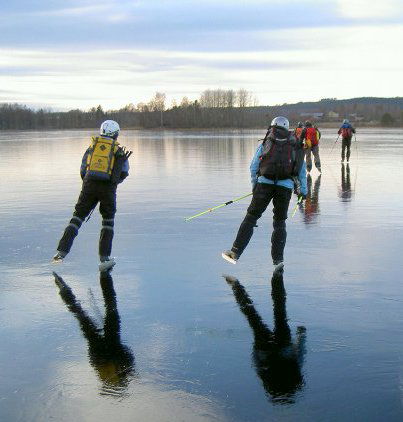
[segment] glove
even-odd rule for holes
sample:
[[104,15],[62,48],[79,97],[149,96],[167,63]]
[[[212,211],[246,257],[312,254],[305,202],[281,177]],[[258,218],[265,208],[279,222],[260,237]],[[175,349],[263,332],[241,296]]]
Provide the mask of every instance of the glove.
[[132,152],[133,151],[126,150],[126,146],[125,148],[124,146],[119,148],[118,153],[121,156],[126,158],[124,159],[128,159],[131,156]]
[[303,202],[301,201],[306,200],[306,195],[301,193],[298,195],[298,201]]

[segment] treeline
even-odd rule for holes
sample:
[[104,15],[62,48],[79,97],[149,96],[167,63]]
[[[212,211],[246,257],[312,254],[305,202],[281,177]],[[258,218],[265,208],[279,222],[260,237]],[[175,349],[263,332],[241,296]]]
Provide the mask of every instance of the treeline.
[[263,120],[251,112],[251,107],[258,104],[253,94],[241,88],[237,91],[216,89],[218,90],[205,90],[198,100],[191,101],[187,97],[183,97],[179,104],[174,100],[170,108],[166,109],[166,98],[165,94],[157,92],[153,98],[147,103],[129,104],[118,110],[104,111],[100,105],[87,111],[77,109],[66,112],[60,112],[47,109],[33,110],[24,105],[7,103],[0,105],[0,129],[58,129],[91,128],[99,126],[104,119],[112,119],[118,121],[122,127],[143,128],[168,127],[188,128],[197,127],[203,128],[216,127],[248,127],[261,126]]
[[166,105],[166,95],[158,92],[148,103],[129,104],[118,110],[104,111],[100,105],[87,111],[75,110],[64,112],[54,111],[47,109],[33,110],[24,105],[16,104],[0,104],[0,130],[13,129],[62,129],[95,128],[105,119],[117,120],[123,128],[242,128],[265,127],[272,117],[279,115],[286,115],[292,124],[309,119],[314,120],[319,123],[325,121],[339,121],[346,117],[359,125],[365,123],[374,125],[395,126],[403,126],[403,98],[358,98],[346,100],[324,99],[318,102],[305,102],[272,106],[258,106],[256,98],[249,92],[243,89],[235,90],[205,90],[197,100],[190,100],[184,96],[179,103],[174,101],[168,109]]
[[[270,108],[273,113],[284,113],[292,120],[301,120],[301,114],[318,113],[323,113],[322,121],[328,121],[339,120],[345,118],[349,118],[353,121],[368,123],[375,125],[379,124],[387,126],[401,126],[403,123],[403,97],[386,98],[378,97],[362,97],[358,98],[339,100],[335,98],[326,98],[316,102],[301,102],[294,104],[287,104],[271,107]],[[336,113],[340,117],[332,117],[332,113]]]

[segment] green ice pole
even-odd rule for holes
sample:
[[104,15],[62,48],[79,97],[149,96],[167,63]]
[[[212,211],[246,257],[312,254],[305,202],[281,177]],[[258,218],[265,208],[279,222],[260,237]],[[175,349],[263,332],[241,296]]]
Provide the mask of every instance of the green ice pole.
[[211,208],[205,211],[199,213],[195,215],[188,217],[185,218],[185,221],[188,221],[195,218],[223,207],[245,198],[252,195],[252,193],[250,193],[245,195],[234,199],[219,205]]
[[301,195],[298,199],[298,200],[294,208],[291,218],[294,217],[295,214],[297,210],[298,206],[302,201],[302,197]]

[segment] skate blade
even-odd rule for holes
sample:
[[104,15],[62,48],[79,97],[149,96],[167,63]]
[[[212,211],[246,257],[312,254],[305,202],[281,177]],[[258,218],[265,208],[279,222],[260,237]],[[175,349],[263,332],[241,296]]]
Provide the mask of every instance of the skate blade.
[[104,272],[109,270],[113,268],[116,263],[115,261],[111,261],[107,262],[104,262],[99,264],[99,270],[100,272]]
[[233,259],[228,256],[223,252],[222,255],[223,258],[227,261],[233,264],[236,264],[236,260]]
[[276,275],[282,272],[284,267],[284,263],[282,262],[274,266],[273,273],[273,275]]
[[239,281],[236,277],[226,274],[222,274],[222,277],[225,278],[226,282],[231,285],[236,284],[234,283],[239,283]]

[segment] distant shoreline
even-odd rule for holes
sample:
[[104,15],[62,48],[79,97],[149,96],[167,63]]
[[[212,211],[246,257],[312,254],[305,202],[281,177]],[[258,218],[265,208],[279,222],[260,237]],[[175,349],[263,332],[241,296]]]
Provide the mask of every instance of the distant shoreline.
[[[240,131],[238,132],[256,130],[267,130],[267,127],[261,126],[263,127],[247,127],[243,128],[235,127],[220,127],[200,128],[196,127],[192,128],[170,127],[157,127],[153,128],[133,127],[121,127],[122,131],[128,130],[141,131],[152,131],[156,132],[171,131],[205,131]],[[0,129],[0,133],[3,132],[47,132],[70,131],[98,131],[98,127],[90,127],[86,128],[69,128],[57,129],[53,128],[33,129]],[[357,125],[351,122],[354,127],[358,129],[362,128],[369,129],[367,128],[380,129],[403,129],[403,126],[385,126],[361,123]],[[341,124],[334,124],[334,122],[324,122],[322,123],[314,121],[314,124],[320,129],[334,129],[336,130],[340,128]]]

